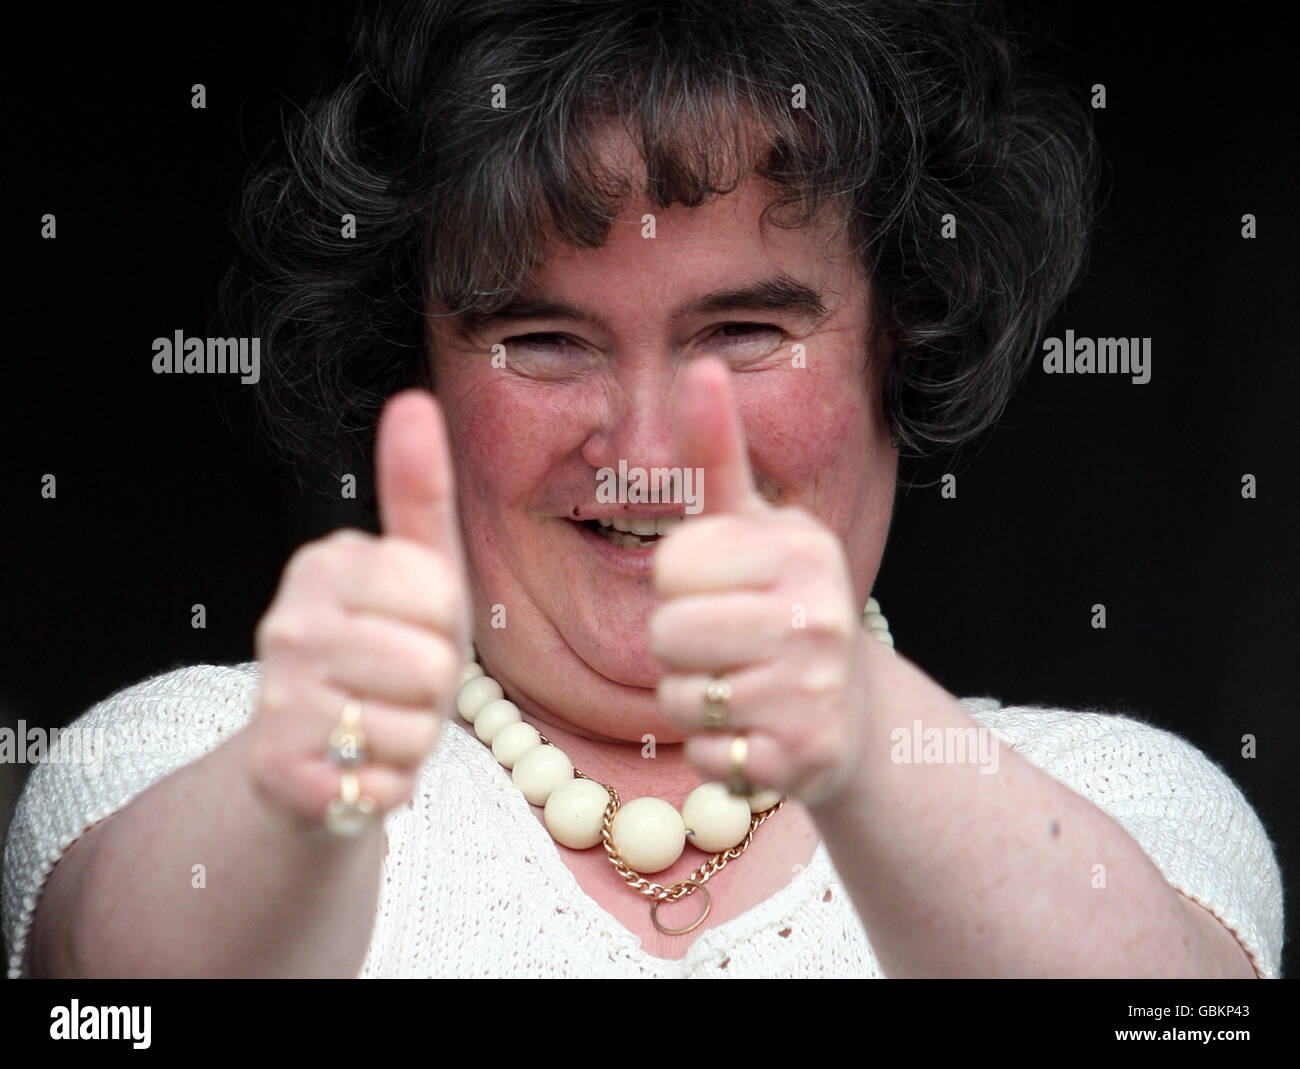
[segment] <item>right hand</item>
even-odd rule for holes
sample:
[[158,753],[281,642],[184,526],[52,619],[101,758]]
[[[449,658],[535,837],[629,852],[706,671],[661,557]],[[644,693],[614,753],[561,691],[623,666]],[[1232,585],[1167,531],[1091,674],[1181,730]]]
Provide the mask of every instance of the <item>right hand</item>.
[[378,817],[411,798],[420,764],[434,749],[459,684],[470,635],[468,596],[455,502],[455,487],[445,422],[436,400],[428,392],[411,390],[390,399],[378,424],[376,478],[382,536],[347,528],[301,547],[289,561],[274,599],[256,629],[255,644],[261,675],[252,759],[254,787],[277,808],[319,823],[330,800],[339,795],[340,771],[326,756],[329,737],[349,700],[359,701],[368,758],[357,770],[361,795],[374,798]]

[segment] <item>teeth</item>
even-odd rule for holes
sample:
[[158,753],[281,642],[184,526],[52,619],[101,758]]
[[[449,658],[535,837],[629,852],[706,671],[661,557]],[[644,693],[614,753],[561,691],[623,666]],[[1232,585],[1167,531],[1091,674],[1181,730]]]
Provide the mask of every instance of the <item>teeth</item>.
[[600,520],[598,530],[601,535],[620,548],[639,549],[654,545],[658,536],[662,536],[682,521],[682,517],[669,517],[656,520],[641,519],[625,520],[616,518],[611,521]]
[[640,518],[615,517],[611,519],[603,519],[599,521],[602,527],[611,527],[616,531],[644,536],[667,533],[674,526],[681,522],[684,517],[665,517],[657,519]]
[[602,531],[603,536],[620,548],[633,549],[643,548],[654,543],[642,539],[634,534],[620,532],[611,528]]
[[598,532],[619,548],[640,549],[653,545],[659,536],[665,535],[685,519],[681,516],[670,516],[656,519],[616,517],[598,519]]

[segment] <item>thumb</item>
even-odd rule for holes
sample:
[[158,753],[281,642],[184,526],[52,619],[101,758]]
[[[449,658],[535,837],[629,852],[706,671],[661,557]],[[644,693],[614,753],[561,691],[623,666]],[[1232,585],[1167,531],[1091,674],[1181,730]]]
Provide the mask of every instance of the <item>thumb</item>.
[[422,390],[408,390],[391,397],[386,405],[379,422],[376,447],[376,486],[381,526],[384,534],[404,538],[447,554],[459,570],[463,560],[456,507],[453,467],[444,417],[434,395]]
[[749,463],[742,425],[731,394],[730,373],[724,364],[712,358],[700,358],[689,363],[683,373],[674,432],[679,461],[685,466],[703,469],[705,474],[699,479],[704,514],[743,514],[766,510],[766,504],[757,493]]

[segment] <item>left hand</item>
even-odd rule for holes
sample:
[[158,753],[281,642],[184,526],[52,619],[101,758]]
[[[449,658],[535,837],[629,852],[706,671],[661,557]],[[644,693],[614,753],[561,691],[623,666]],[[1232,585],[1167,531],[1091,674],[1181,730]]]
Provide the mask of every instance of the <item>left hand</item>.
[[[649,651],[666,669],[657,687],[661,714],[687,733],[686,756],[701,775],[725,784],[730,773],[730,740],[741,731],[749,737],[747,776],[757,789],[774,789],[810,803],[823,803],[842,789],[859,767],[864,730],[863,681],[873,642],[860,625],[860,613],[840,538],[803,508],[769,506],[754,487],[740,420],[733,405],[727,368],[719,362],[701,358],[686,368],[676,428],[677,458],[682,465],[704,469],[702,512],[674,528],[654,552],[654,580],[666,602],[655,611],[649,625]],[[706,729],[704,691],[710,677],[725,676],[733,688],[724,731]]]

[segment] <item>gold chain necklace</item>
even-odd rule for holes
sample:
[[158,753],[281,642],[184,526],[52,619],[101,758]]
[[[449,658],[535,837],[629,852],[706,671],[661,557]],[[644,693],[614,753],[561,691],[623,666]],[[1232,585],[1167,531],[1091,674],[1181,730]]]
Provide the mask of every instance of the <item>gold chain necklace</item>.
[[[783,807],[785,799],[779,799],[772,807],[752,816],[748,832],[739,844],[715,854],[684,879],[666,886],[647,879],[628,865],[619,854],[614,844],[612,831],[613,821],[621,805],[617,789],[602,783],[611,798],[602,820],[601,837],[607,858],[621,878],[634,890],[653,899],[650,910],[652,923],[662,934],[677,935],[689,933],[703,923],[711,908],[711,897],[704,884],[731,861],[741,856],[749,846],[757,829]],[[690,925],[680,928],[667,928],[658,920],[657,910],[665,902],[671,903],[702,890],[705,895],[705,906],[699,917]],[[577,778],[590,779],[575,767],[573,775]],[[550,744],[542,734],[542,744]]]
[[[479,738],[493,748],[494,756],[509,769],[533,748],[546,747],[559,756],[562,767],[551,761],[553,784],[531,794],[522,786],[531,805],[538,796],[544,806],[550,793],[565,780],[586,780],[606,790],[608,798],[599,823],[599,839],[613,868],[632,890],[651,898],[650,916],[655,929],[666,935],[684,935],[701,926],[711,910],[711,897],[705,883],[748,849],[758,828],[782,808],[786,800],[769,792],[755,793],[747,832],[730,847],[716,852],[683,880],[666,885],[648,879],[626,861],[614,843],[613,824],[622,806],[617,790],[581,773],[540,731],[522,722],[522,713],[514,703],[507,700],[499,683],[485,675],[480,665],[472,661],[466,666],[456,704],[461,716],[473,726]],[[668,928],[659,921],[658,909],[664,902],[674,903],[697,892],[704,892],[704,909],[692,923],[682,928]],[[892,648],[895,643],[875,597],[869,599],[863,613],[863,624],[877,640]],[[509,757],[499,753],[493,738],[505,728],[515,732],[518,741],[512,740]],[[488,705],[496,707],[479,723],[480,715]],[[547,827],[557,842],[562,841],[548,822]],[[576,849],[589,848],[594,842],[586,842]],[[678,855],[660,868],[674,864]]]

